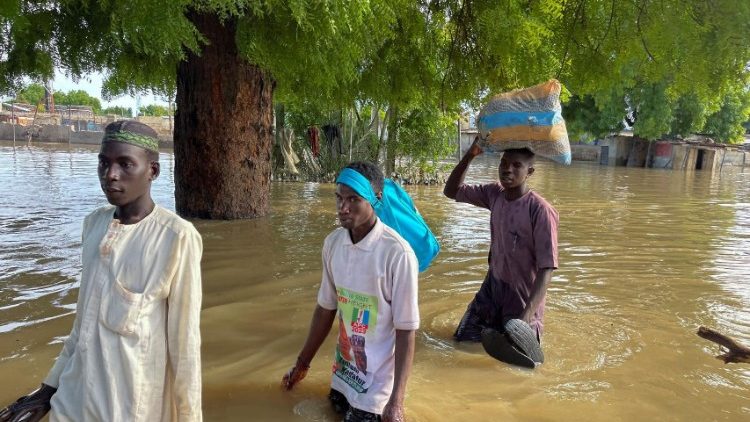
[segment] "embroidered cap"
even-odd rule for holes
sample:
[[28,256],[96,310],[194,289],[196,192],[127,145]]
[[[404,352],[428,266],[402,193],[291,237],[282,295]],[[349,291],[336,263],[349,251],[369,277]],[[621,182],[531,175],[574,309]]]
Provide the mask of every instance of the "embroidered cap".
[[158,153],[159,147],[158,136],[155,130],[143,123],[133,120],[121,120],[110,123],[106,126],[104,136],[102,140],[102,144],[110,142],[118,142],[125,143],[143,148]]

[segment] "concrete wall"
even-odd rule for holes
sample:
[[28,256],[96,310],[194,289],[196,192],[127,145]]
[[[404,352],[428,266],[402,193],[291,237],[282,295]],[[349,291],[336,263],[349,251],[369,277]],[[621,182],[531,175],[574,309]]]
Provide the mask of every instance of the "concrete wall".
[[680,144],[672,145],[671,166],[664,168],[670,168],[676,170],[686,170],[689,152],[691,150],[686,145]]
[[725,149],[721,158],[721,166],[750,166],[750,162],[748,160],[750,157],[750,153],[739,151]]
[[14,127],[15,129],[15,140],[26,140],[24,132],[27,128],[24,126],[15,125],[7,123],[0,123],[0,140],[14,140]]
[[32,136],[32,141],[51,142],[68,142],[71,134],[71,130],[69,126],[43,125],[39,129],[37,136]]
[[613,136],[606,138],[600,142],[600,146],[608,146],[608,165],[613,166],[625,166],[627,163],[631,145],[633,138],[628,136]]
[[[698,148],[703,151],[702,158],[701,169],[706,171],[717,172],[720,167],[720,160],[721,154],[718,150],[710,149]],[[700,151],[698,154],[700,159],[701,154]]]
[[459,160],[461,156],[462,157],[469,148],[473,142],[475,138],[479,131],[473,130],[462,130],[460,135],[459,156]]
[[627,163],[627,167],[646,167],[647,159],[649,154],[649,150],[650,142],[645,140],[631,138],[630,149],[628,154]]
[[[99,145],[103,136],[103,132],[88,132],[84,131],[78,132],[73,130],[68,126],[46,125],[35,125],[34,127],[26,126],[14,125],[6,123],[0,123],[0,140],[13,141],[13,131],[15,126],[16,142],[27,142],[26,134],[27,128],[32,130],[32,142],[69,143],[95,145]],[[173,148],[173,142],[170,135],[169,137],[159,137],[159,143],[161,148]]]
[[148,125],[154,129],[157,133],[160,139],[167,139],[171,140],[173,136],[174,118],[169,116],[156,117],[152,116],[140,116],[135,119],[138,121]]
[[665,141],[659,141],[652,144],[651,155],[651,165],[653,168],[668,169],[672,168],[673,164],[673,144]]
[[100,145],[103,136],[103,132],[71,132],[71,143],[87,144],[92,145]]
[[590,145],[575,144],[571,145],[572,161],[584,161],[599,162],[601,150],[600,146],[594,145]]

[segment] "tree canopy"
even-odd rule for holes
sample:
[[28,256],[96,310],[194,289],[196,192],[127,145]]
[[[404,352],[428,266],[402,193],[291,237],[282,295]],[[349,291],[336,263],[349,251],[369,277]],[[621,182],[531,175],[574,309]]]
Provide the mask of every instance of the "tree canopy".
[[66,105],[81,105],[90,106],[95,114],[101,114],[102,108],[99,98],[94,97],[82,90],[74,90],[67,92],[62,91],[54,93],[55,104]]
[[[376,1],[330,0],[317,2],[295,1],[166,1],[94,2],[86,0],[54,1],[14,0],[0,5],[0,91],[18,85],[24,75],[40,79],[52,77],[56,65],[76,77],[88,72],[105,72],[104,96],[140,90],[175,92],[175,66],[189,51],[197,52],[206,40],[185,14],[191,10],[215,14],[225,20],[237,19],[237,41],[241,55],[266,71],[277,81],[279,99],[292,105],[313,100],[318,109],[350,107],[354,100],[397,106],[407,114],[414,108],[429,106],[455,110],[462,100],[475,105],[492,93],[558,77],[574,95],[591,97],[597,110],[624,113],[631,107],[639,110],[635,130],[648,137],[702,127],[707,115],[719,111],[726,101],[736,101],[741,87],[746,89],[747,64],[750,60],[750,3],[727,0],[704,1],[694,0],[607,2],[592,0],[563,1],[555,0],[526,1],[506,0]],[[686,121],[690,108],[701,107],[705,112],[693,111],[695,120]],[[668,112],[682,105],[676,116]],[[602,123],[593,121],[593,130]]]
[[[462,107],[475,108],[492,94],[557,77],[570,93],[566,114],[574,117],[571,127],[590,134],[617,129],[627,112],[635,117],[633,131],[646,139],[688,130],[709,131],[724,140],[737,139],[737,125],[748,118],[745,100],[750,52],[750,3],[733,0],[634,0],[626,2],[589,0],[322,0],[313,2],[302,0],[134,0],[126,2],[79,0],[11,0],[0,4],[0,91],[8,91],[26,76],[39,81],[52,76],[55,66],[76,77],[92,71],[105,73],[104,96],[145,90],[171,97],[177,91],[179,112],[199,112],[188,107],[214,95],[226,99],[229,109],[252,103],[267,111],[271,106],[257,96],[270,86],[270,98],[285,103],[288,110],[303,110],[310,115],[307,125],[338,110],[338,115],[365,120],[359,113],[369,107],[373,121],[388,128],[379,135],[388,163],[398,151],[424,151],[409,146],[419,142],[424,123],[432,123],[430,133],[436,133],[442,119],[456,116]],[[197,61],[212,48],[235,57],[263,73],[210,81],[198,91],[192,89],[203,81],[195,72],[179,66]],[[261,145],[251,153],[271,159],[266,150],[266,113],[257,114],[253,135],[242,131],[247,117],[228,113],[226,119],[240,136],[235,142]],[[176,148],[191,131],[180,131],[181,125],[202,125],[214,110],[203,107],[194,120],[176,120]],[[255,95],[231,98],[231,87],[260,87]],[[226,174],[227,182],[239,177]],[[186,70],[180,85],[180,69]],[[250,167],[266,173],[266,167]],[[248,167],[231,170],[243,173]],[[230,144],[235,135],[226,135]]]

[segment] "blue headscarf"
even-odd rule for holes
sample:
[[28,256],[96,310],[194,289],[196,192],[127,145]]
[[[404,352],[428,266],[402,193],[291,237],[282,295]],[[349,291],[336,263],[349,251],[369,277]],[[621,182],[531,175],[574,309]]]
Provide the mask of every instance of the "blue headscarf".
[[417,211],[410,196],[397,184],[390,179],[385,179],[384,187],[381,199],[378,199],[369,180],[359,172],[351,168],[344,168],[335,181],[350,187],[360,196],[369,202],[382,222],[395,230],[410,244],[419,262],[419,271],[423,271],[428,268],[432,260],[438,253],[440,248],[438,242],[421,216]]

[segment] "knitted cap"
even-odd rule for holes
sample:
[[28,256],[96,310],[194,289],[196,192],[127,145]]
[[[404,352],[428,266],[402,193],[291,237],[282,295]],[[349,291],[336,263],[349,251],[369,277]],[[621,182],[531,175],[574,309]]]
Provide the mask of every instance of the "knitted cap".
[[158,153],[159,147],[158,136],[155,130],[147,125],[134,120],[120,120],[111,123],[106,126],[104,136],[102,140],[102,144],[110,142],[118,142],[125,143],[143,148]]

